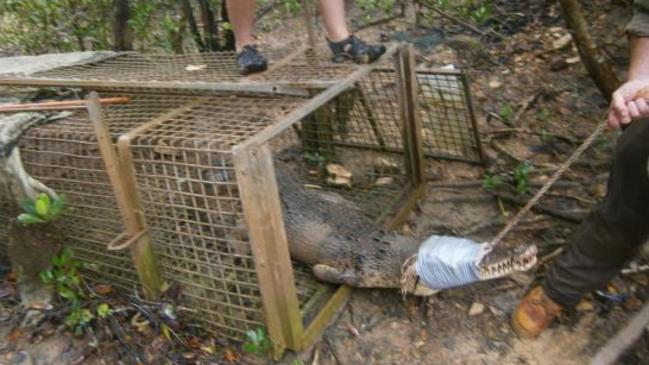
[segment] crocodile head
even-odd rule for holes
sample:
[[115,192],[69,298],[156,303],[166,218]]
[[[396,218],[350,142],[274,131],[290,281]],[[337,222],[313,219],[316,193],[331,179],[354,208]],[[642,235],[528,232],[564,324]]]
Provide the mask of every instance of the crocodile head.
[[508,248],[497,247],[488,251],[478,263],[478,275],[481,280],[488,280],[503,277],[519,271],[528,271],[537,263],[537,247],[534,245],[523,244],[512,249]]

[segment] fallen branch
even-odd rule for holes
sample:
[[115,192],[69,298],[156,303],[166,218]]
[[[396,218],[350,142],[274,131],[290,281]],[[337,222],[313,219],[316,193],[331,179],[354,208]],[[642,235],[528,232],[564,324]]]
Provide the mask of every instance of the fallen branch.
[[519,120],[526,112],[538,99],[543,93],[543,90],[538,90],[540,91],[535,92],[532,96],[528,97],[520,108],[514,116],[511,121],[511,124],[516,125]]
[[[562,211],[538,204],[531,208],[533,212],[534,211],[538,213],[547,215],[564,220],[571,223],[579,224],[583,218],[583,217],[572,215],[574,214],[569,214]],[[501,192],[491,192],[494,196],[508,203],[523,206],[527,204],[526,200]]]

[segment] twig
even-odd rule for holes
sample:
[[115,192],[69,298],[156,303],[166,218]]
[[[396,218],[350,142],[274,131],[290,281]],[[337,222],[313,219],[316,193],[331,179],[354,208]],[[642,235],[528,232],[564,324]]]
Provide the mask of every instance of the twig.
[[625,269],[624,269],[620,272],[624,275],[634,274],[637,273],[647,271],[649,271],[649,265],[639,265],[641,266],[632,267]]
[[543,90],[537,90],[532,96],[528,97],[520,108],[514,116],[511,121],[511,124],[516,125],[519,120],[525,113],[536,101],[543,93]]
[[549,192],[545,194],[548,196],[552,196],[562,198],[566,198],[575,200],[591,205],[597,202],[595,200],[569,194],[565,194]]
[[329,347],[334,358],[337,364],[340,365],[344,364],[341,360],[340,356],[339,356],[337,348],[334,343],[334,342],[329,336],[325,335],[324,337],[325,341]]
[[545,257],[540,258],[538,262],[538,266],[545,264],[548,261],[559,255],[563,252],[563,247],[560,247],[558,248],[549,254],[544,256]]
[[[486,36],[486,32],[485,32],[470,24],[459,19],[458,18],[447,13],[438,8],[439,7],[429,5],[428,7],[439,14],[448,19],[464,27],[469,30],[474,32],[482,36]],[[495,35],[502,40],[506,38],[503,35],[492,29],[489,29],[489,32]]]
[[449,14],[443,11],[435,6],[429,6],[429,8],[446,18],[480,35],[485,36],[485,32],[472,25],[461,20],[456,17]]
[[[566,213],[562,211],[538,204],[532,208],[532,210],[542,214],[544,214],[565,220],[565,221],[576,224],[580,223],[583,217],[581,217]],[[499,192],[491,192],[495,196],[509,203],[521,206],[525,206],[528,202],[524,200],[505,193]]]
[[404,16],[404,12],[400,12],[400,13],[389,17],[377,20],[358,26],[353,32],[357,32],[367,28],[383,24],[388,23],[396,19],[400,18]]
[[519,133],[540,136],[550,136],[557,139],[563,140],[569,143],[575,145],[579,143],[572,138],[564,135],[556,134],[544,131],[539,132],[523,128],[510,127],[512,128],[506,128],[496,129],[485,133],[487,136],[487,141],[493,138],[497,138],[498,135],[504,134]]

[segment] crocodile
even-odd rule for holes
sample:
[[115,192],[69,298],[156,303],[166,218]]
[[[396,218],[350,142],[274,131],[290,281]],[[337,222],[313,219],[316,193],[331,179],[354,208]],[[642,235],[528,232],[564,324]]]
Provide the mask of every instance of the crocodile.
[[[292,258],[310,266],[315,277],[322,281],[363,288],[400,288],[403,292],[418,295],[430,295],[439,290],[427,287],[418,279],[412,268],[421,242],[412,237],[386,232],[378,225],[362,213],[358,207],[337,195],[309,189],[301,184],[288,163],[275,159],[275,170],[283,212],[289,249]],[[518,271],[527,271],[536,264],[536,246],[523,244],[512,250],[498,248],[485,254],[477,264],[477,272],[478,280],[488,280],[503,277]]]

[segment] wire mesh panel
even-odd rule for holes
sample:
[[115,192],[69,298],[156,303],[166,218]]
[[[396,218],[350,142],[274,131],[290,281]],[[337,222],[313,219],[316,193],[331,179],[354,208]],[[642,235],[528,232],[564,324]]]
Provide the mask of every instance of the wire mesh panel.
[[246,331],[265,326],[264,316],[253,257],[245,223],[231,156],[232,147],[258,132],[293,109],[302,101],[294,98],[250,98],[234,97],[200,97],[126,135],[128,139],[139,192],[143,203],[145,216],[153,236],[155,249],[163,275],[182,284],[190,307],[196,311],[196,319],[205,325],[205,329],[236,340],[244,340]]
[[[250,224],[261,217],[250,214],[251,209],[264,210],[265,217],[276,218],[281,214],[272,197],[253,195],[266,203],[258,205],[246,197],[254,187],[263,192],[268,185],[241,172],[246,166],[270,179],[273,175],[271,157],[290,160],[302,183],[321,192],[334,194],[381,224],[422,186],[411,177],[413,157],[404,151],[414,128],[407,129],[400,110],[398,77],[393,69],[378,65],[332,64],[322,53],[314,57],[300,50],[271,66],[268,72],[241,79],[234,68],[233,54],[211,54],[162,57],[124,53],[95,63],[61,68],[34,74],[30,80],[89,81],[103,97],[128,96],[128,104],[103,107],[104,118],[114,142],[122,170],[113,174],[134,175],[133,188],[141,205],[158,266],[165,279],[182,285],[184,304],[207,331],[235,340],[243,340],[247,331],[261,327],[276,328],[268,304],[268,282],[281,292],[286,281],[275,282],[262,255],[284,244],[279,222],[270,228],[272,240],[257,242],[266,232]],[[58,192],[66,194],[71,208],[63,221],[69,243],[86,264],[88,276],[131,288],[138,281],[128,251],[108,251],[106,245],[124,232],[122,219],[92,126],[85,111],[79,111],[66,118],[31,129],[19,144],[27,171]],[[475,160],[480,156],[465,83],[460,74],[427,72],[418,74],[419,92],[423,145],[428,156]],[[309,321],[322,322],[318,309],[328,307],[335,287],[318,283],[304,264],[289,262],[287,251],[281,274],[295,282],[295,292],[284,291],[297,300],[284,298],[285,307],[295,307],[303,322],[291,332],[300,334]],[[296,86],[306,80],[313,88],[300,93],[314,97],[254,93],[252,89],[236,93],[190,87],[207,82],[288,82]],[[263,164],[241,152],[255,150],[249,146],[263,146],[268,160]],[[300,347],[300,340],[280,325],[287,346]],[[318,95],[318,87],[345,80]],[[292,315],[281,308],[275,312],[283,320]],[[414,91],[409,92],[408,100],[415,100]],[[102,82],[119,80],[119,85]]]
[[[32,175],[60,194],[65,194],[69,209],[62,219],[66,240],[65,244],[73,248],[78,258],[83,262],[86,276],[94,281],[107,282],[130,289],[139,285],[130,254],[122,251],[108,251],[105,246],[124,231],[122,220],[96,139],[94,132],[85,111],[79,111],[70,117],[31,129],[21,140],[20,149],[26,170]],[[164,112],[165,108],[170,108],[179,102],[178,98],[165,100],[158,97],[142,95],[131,95],[131,101],[128,107],[122,106],[106,107],[106,115],[112,134],[119,135],[125,131]]]
[[[305,127],[303,139],[317,145],[332,143],[354,147],[370,148],[381,151],[401,152],[403,148],[402,127],[399,111],[396,73],[391,69],[380,69],[372,72],[357,82],[354,87],[323,108],[319,121],[313,121]],[[482,152],[470,101],[469,92],[465,77],[462,73],[453,71],[417,71],[418,93],[422,129],[421,134],[424,152],[427,157],[456,159],[471,162],[482,162]]]
[[266,89],[258,84],[289,85],[308,85],[325,88],[343,79],[360,66],[351,63],[337,64],[330,61],[329,54],[324,52],[312,53],[307,51],[306,47],[298,47],[297,50],[279,49],[266,49],[261,51],[269,58],[269,68],[268,72],[247,77],[242,77],[236,65],[235,52],[225,52],[175,55],[161,54],[117,53],[92,62],[82,63],[36,72],[29,75],[15,74],[3,74],[0,69],[0,83],[17,83],[38,85],[99,87],[104,86],[117,87],[121,86],[136,87],[161,87],[165,85],[171,87],[193,89],[217,88],[229,84],[238,84],[243,88],[257,84],[257,91],[281,91],[273,88]]
[[11,219],[15,218],[16,210],[15,203],[9,200],[10,195],[5,193],[8,189],[0,183],[0,262],[6,261],[10,226]]

